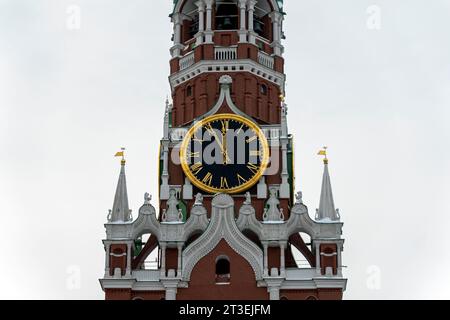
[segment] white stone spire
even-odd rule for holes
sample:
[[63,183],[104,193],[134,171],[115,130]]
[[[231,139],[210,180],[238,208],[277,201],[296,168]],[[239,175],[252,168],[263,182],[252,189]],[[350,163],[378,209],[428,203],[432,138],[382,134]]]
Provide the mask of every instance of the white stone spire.
[[125,167],[126,162],[124,158],[124,151],[123,151],[116,154],[116,156],[122,156],[121,165],[121,169],[117,186],[112,210],[110,213],[109,222],[115,223],[116,222],[128,222],[132,220],[131,211],[129,207],[126,182]]
[[340,220],[339,211],[335,207],[330,178],[328,166],[329,161],[328,160],[326,150],[328,149],[324,147],[324,150],[320,151],[319,154],[325,156],[324,161],[324,169],[320,202],[319,208],[316,213],[316,220],[323,222],[332,222]]

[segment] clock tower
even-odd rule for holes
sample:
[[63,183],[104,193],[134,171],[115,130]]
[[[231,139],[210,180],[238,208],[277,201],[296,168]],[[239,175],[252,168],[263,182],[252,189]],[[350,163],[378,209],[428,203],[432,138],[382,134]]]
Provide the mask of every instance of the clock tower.
[[319,153],[325,157],[321,199],[314,220],[310,216],[300,193],[296,193],[293,163],[293,139],[288,130],[283,51],[283,0],[174,0],[174,9],[170,16],[174,27],[169,79],[172,92],[172,103],[166,102],[163,133],[159,150],[159,193],[154,207],[151,195],[146,194],[137,217],[133,219],[128,203],[125,173],[126,162],[122,151],[121,169],[115,199],[106,224],[106,238],[103,242],[106,254],[105,275],[100,281],[107,299],[165,299],[169,300],[214,299],[240,300],[319,299],[341,299],[346,286],[342,271],[342,254],[344,241],[341,237],[343,224],[334,203],[325,148]]

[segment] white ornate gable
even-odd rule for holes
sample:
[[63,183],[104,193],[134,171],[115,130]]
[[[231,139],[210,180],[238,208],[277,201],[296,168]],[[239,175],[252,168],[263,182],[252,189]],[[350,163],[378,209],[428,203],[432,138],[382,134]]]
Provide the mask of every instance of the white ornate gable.
[[221,194],[212,199],[212,210],[211,221],[205,232],[194,242],[183,251],[183,280],[188,281],[195,266],[199,261],[209,253],[224,239],[233,250],[248,261],[252,268],[255,274],[256,280],[261,280],[263,277],[263,252],[258,246],[241,233],[235,221],[234,214],[234,201],[229,195]]

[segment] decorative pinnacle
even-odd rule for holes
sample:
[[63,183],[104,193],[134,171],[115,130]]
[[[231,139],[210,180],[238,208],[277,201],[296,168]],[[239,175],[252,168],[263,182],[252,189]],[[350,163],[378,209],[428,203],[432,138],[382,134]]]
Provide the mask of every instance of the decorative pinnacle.
[[318,152],[319,157],[320,156],[324,156],[324,164],[328,164],[329,160],[327,156],[327,152],[328,148],[327,146],[324,146],[323,149]]
[[125,150],[127,150],[123,147],[122,147],[120,152],[117,152],[115,155],[115,157],[122,157],[121,162],[121,164],[122,166],[126,164],[125,155]]

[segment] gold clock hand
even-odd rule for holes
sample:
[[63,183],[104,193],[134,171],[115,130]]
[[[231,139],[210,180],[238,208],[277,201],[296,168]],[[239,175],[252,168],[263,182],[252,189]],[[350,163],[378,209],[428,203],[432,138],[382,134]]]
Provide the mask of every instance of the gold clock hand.
[[209,123],[207,126],[207,129],[213,137],[214,137],[222,152],[225,156],[226,160],[225,162],[231,162],[231,160],[229,158],[227,153],[215,131]]
[[223,148],[222,152],[223,156],[223,161],[226,166],[228,164],[228,160],[227,143],[226,133],[223,129],[222,132],[222,136]]
[[229,121],[227,120],[222,120],[222,139],[224,151],[223,154],[225,166],[231,162],[228,155],[227,144],[227,134],[229,125]]

